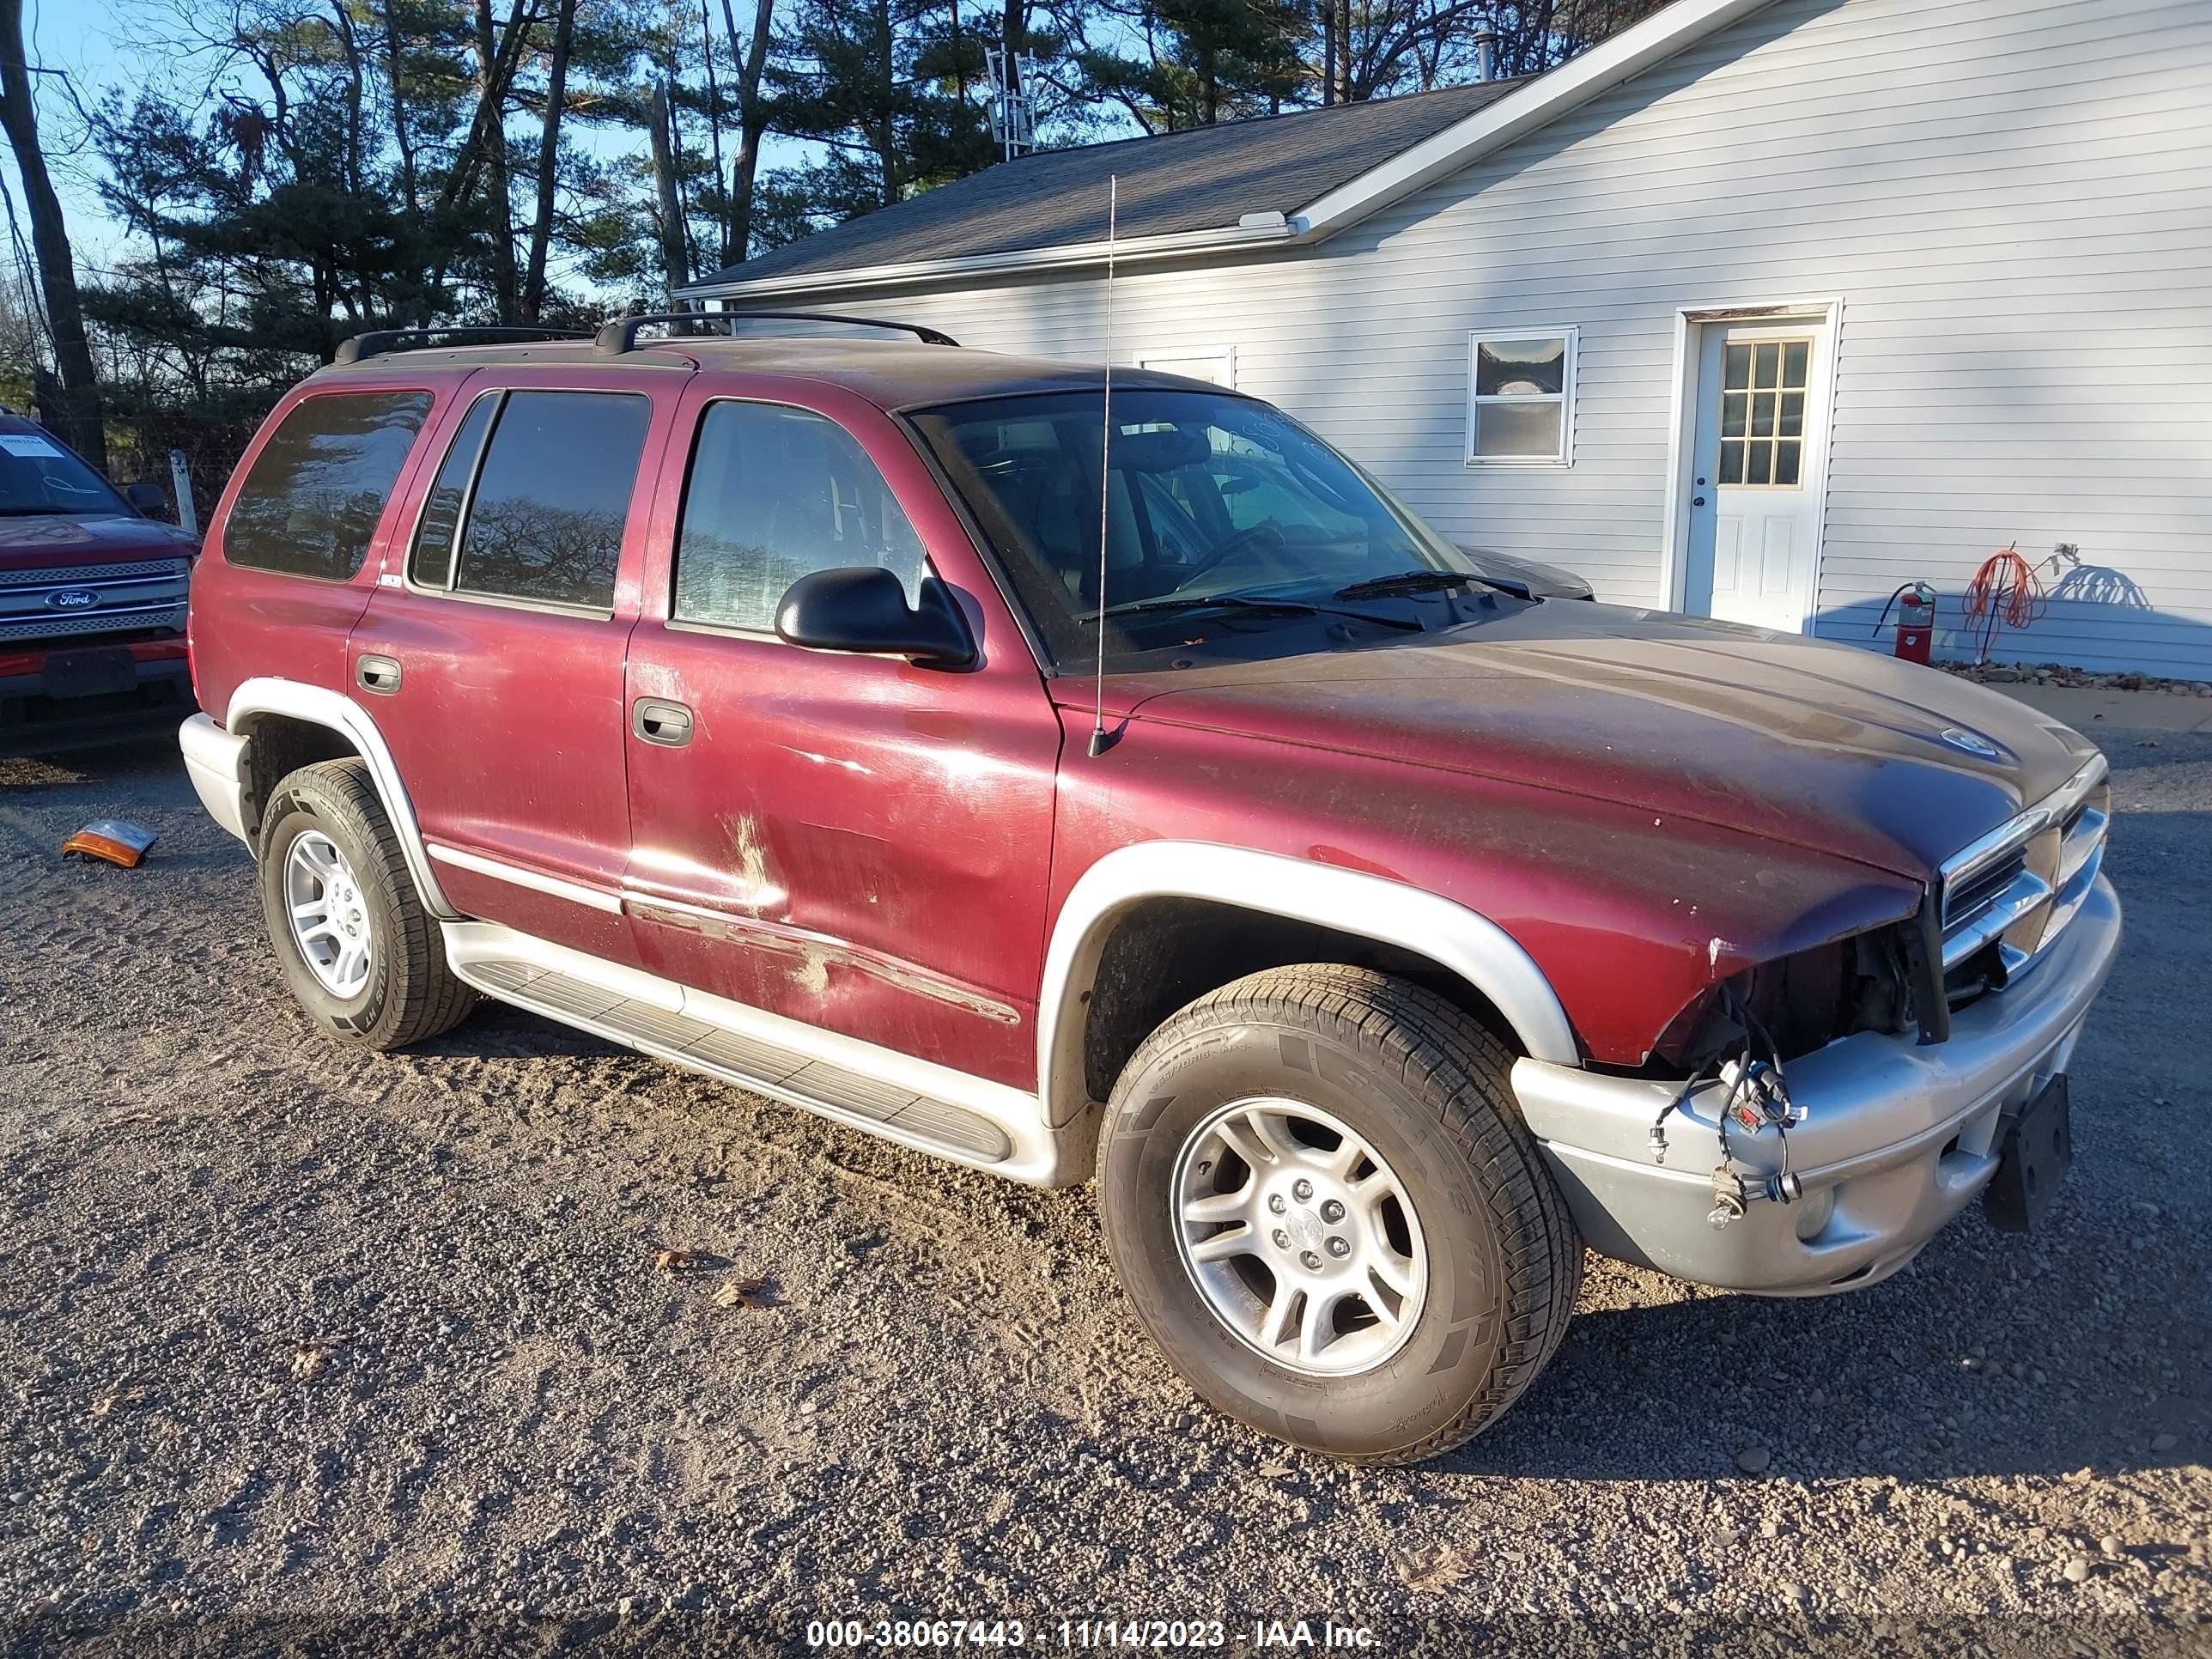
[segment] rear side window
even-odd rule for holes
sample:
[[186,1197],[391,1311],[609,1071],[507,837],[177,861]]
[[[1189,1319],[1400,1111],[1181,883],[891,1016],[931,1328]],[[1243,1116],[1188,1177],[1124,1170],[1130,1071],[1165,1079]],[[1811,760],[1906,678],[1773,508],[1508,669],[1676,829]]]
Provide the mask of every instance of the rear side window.
[[409,569],[416,585],[490,597],[596,610],[611,610],[622,543],[650,416],[650,400],[635,394],[520,391],[480,398],[463,422],[425,504]]
[[335,581],[348,580],[358,572],[398,476],[433,404],[428,392],[337,393],[312,397],[295,406],[258,456],[235,498],[222,538],[223,556],[230,564]]
[[676,556],[673,620],[769,632],[782,596],[799,577],[823,568],[872,565],[890,569],[904,583],[910,604],[917,599],[927,562],[920,539],[878,470],[849,432],[817,413],[781,405],[731,401],[710,404],[702,422],[687,489]]

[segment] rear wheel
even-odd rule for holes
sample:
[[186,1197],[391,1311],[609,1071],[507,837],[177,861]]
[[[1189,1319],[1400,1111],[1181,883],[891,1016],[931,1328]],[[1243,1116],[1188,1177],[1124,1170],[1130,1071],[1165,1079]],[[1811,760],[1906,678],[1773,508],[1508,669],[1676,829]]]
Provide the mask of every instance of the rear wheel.
[[1518,1115],[1507,1079],[1511,1056],[1491,1034],[1447,1002],[1407,982],[1364,969],[1315,964],[1258,973],[1200,999],[1154,1033],[1125,1068],[1101,1131],[1102,1207],[1109,1252],[1145,1324],[1183,1376],[1213,1405],[1276,1437],[1358,1462],[1417,1462],[1474,1437],[1510,1407],[1557,1350],[1579,1288],[1582,1243]]
[[451,972],[435,921],[423,909],[394,832],[362,761],[351,759],[321,763],[291,773],[277,785],[264,813],[258,877],[265,923],[289,988],[301,1006],[331,1036],[380,1050],[401,1048],[451,1029],[474,1007],[475,993]]

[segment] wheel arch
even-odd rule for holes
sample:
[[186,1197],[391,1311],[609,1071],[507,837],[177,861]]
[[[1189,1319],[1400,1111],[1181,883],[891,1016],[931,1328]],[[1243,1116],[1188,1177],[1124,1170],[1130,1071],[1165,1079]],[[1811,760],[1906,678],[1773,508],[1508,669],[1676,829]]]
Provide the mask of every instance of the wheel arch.
[[366,763],[372,782],[397,835],[410,872],[426,909],[439,919],[455,920],[461,915],[446,898],[428,857],[417,819],[393,758],[373,719],[351,699],[322,687],[276,677],[244,681],[233,694],[223,723],[227,732],[247,740],[249,783],[245,809],[250,844],[258,837],[260,805],[279,778],[299,766],[351,755]]
[[[1099,860],[1077,880],[1054,922],[1048,951],[1037,1016],[1040,1097],[1049,1123],[1057,1129],[1075,1121],[1093,1103],[1102,1021],[1114,1018],[1097,994],[1114,941],[1133,918],[1160,915],[1162,904],[1245,913],[1395,953],[1447,976],[1440,988],[1479,1012],[1489,1011],[1522,1054],[1560,1065],[1579,1064],[1579,1045],[1564,1009],[1540,969],[1521,945],[1489,918],[1442,896],[1365,872],[1214,843],[1156,841],[1120,848]],[[1134,1044],[1117,1031],[1103,1041],[1108,1054]]]

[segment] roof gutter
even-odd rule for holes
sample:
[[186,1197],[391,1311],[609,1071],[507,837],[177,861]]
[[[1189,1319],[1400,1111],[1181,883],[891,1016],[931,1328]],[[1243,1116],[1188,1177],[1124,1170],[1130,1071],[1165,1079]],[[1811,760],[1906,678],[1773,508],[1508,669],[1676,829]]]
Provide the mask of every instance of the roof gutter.
[[[1771,3],[1772,0],[1674,0],[1649,17],[1318,198],[1289,218],[1277,212],[1248,214],[1234,227],[1118,240],[1111,249],[1115,264],[1285,249],[1317,243],[1621,84],[1714,32]],[[720,283],[696,283],[678,291],[684,299],[741,300],[924,285],[981,276],[1000,276],[1105,264],[1109,245],[1095,242]]]

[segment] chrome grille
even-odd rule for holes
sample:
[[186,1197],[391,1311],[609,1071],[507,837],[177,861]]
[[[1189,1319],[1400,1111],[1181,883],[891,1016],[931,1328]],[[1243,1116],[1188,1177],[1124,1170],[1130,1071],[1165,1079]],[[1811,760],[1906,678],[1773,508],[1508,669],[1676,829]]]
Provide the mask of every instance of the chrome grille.
[[1941,874],[1943,966],[1947,975],[1994,945],[1997,982],[2007,981],[2027,969],[2069,923],[2093,887],[2100,869],[2109,814],[2108,764],[2100,754],[2087,763],[2060,789],[1974,842],[1946,863]]
[[[185,621],[190,563],[183,557],[100,565],[21,569],[0,572],[0,644],[159,629],[182,630]],[[75,590],[92,592],[96,602],[79,608],[59,609],[49,603],[53,595]]]

